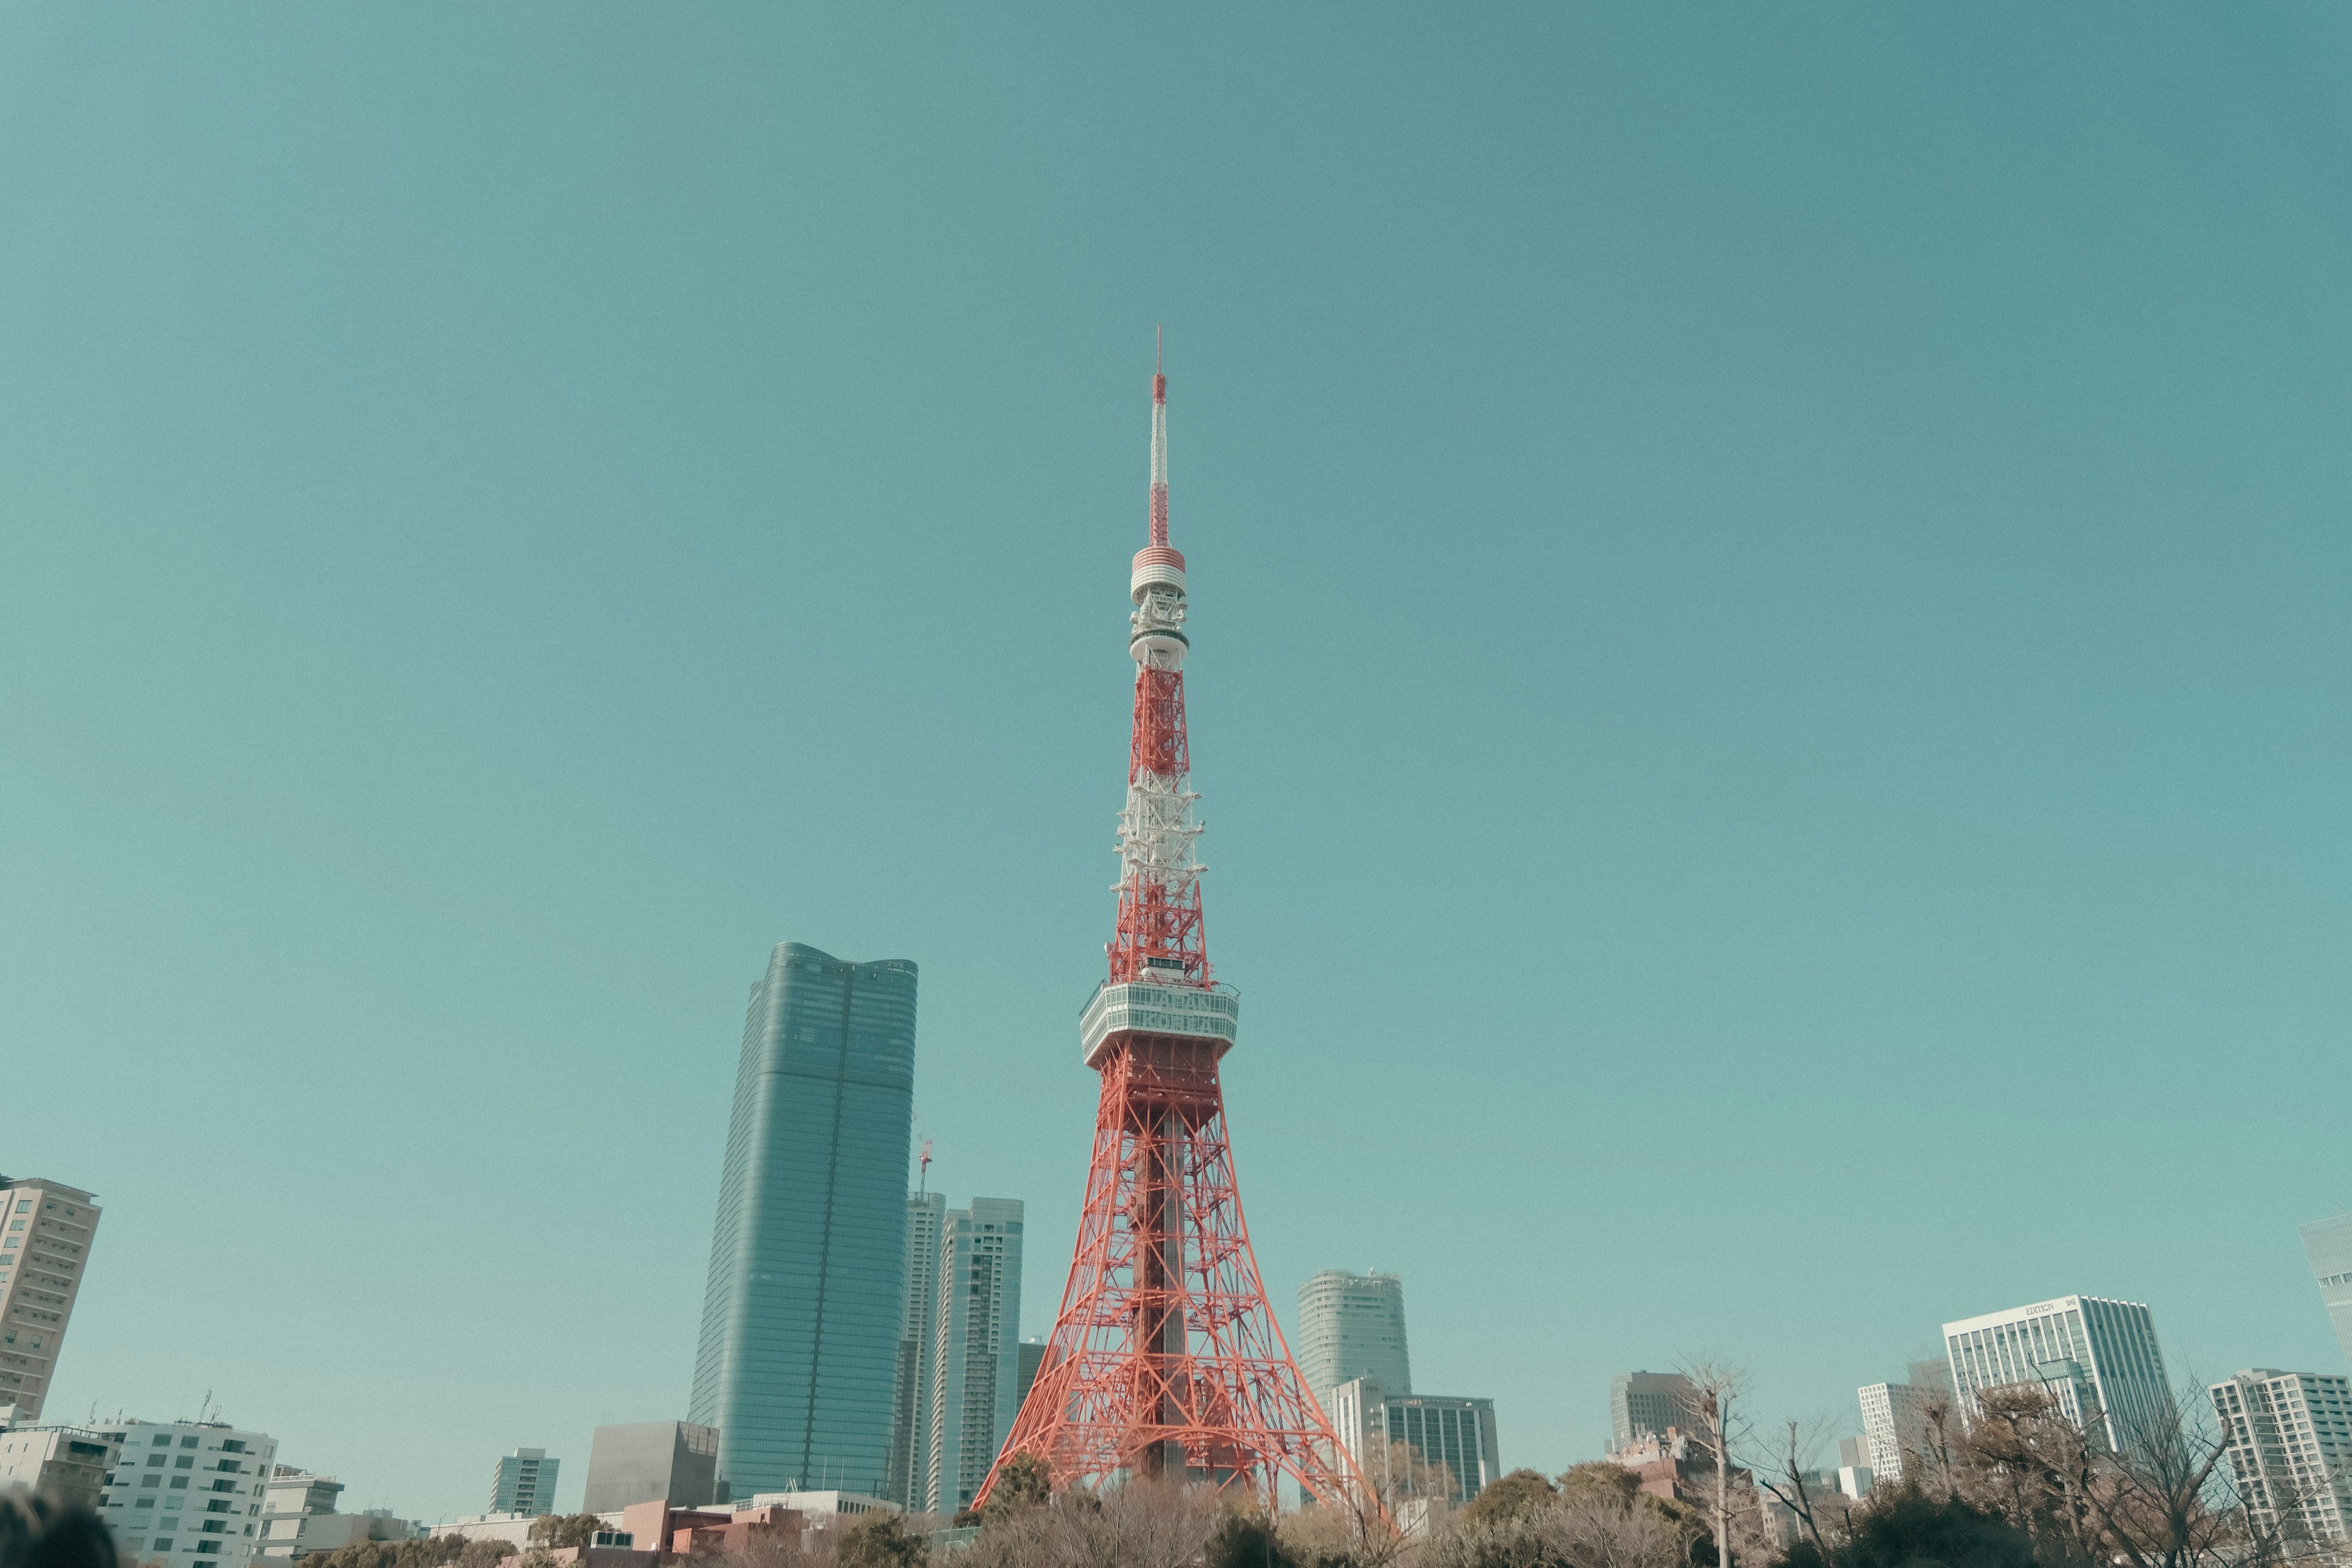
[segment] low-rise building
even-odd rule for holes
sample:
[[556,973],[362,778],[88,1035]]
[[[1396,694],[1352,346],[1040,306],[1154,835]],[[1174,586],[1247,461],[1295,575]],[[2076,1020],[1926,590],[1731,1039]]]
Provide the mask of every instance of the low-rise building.
[[125,1554],[137,1561],[160,1561],[173,1568],[196,1564],[245,1568],[256,1552],[261,1510],[273,1468],[276,1442],[266,1434],[236,1429],[216,1422],[160,1424],[131,1422],[107,1425],[103,1430],[118,1447],[114,1467],[106,1480],[102,1514]]
[[716,1428],[675,1421],[601,1426],[594,1430],[583,1512],[602,1513],[656,1500],[678,1507],[701,1508],[724,1500],[717,1496],[717,1457],[719,1434]]
[[347,1515],[337,1510],[336,1502],[344,1487],[336,1478],[317,1476],[290,1467],[277,1466],[266,1486],[257,1540],[259,1555],[257,1568],[291,1563],[316,1552],[334,1550],[363,1541],[400,1541],[416,1538],[418,1527],[382,1509]]
[[0,1430],[0,1488],[16,1484],[92,1509],[100,1504],[105,1478],[114,1466],[120,1441],[110,1433],[68,1426],[31,1426]]

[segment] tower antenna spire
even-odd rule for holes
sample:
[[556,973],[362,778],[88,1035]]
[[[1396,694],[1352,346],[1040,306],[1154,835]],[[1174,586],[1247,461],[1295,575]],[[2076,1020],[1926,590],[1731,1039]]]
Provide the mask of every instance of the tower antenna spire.
[[1162,367],[1162,331],[1156,327],[1150,465],[1150,521],[1149,544],[1164,549],[1169,546],[1166,413],[1166,379]]

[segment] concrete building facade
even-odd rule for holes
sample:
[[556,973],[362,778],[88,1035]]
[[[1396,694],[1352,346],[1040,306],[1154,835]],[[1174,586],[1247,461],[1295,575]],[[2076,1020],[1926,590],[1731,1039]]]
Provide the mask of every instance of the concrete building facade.
[[1957,1402],[1969,1420],[1980,1414],[1980,1396],[1990,1388],[2034,1384],[2051,1394],[2066,1417],[2117,1450],[2136,1446],[2137,1435],[2159,1422],[2172,1397],[2150,1313],[2147,1305],[2085,1296],[2069,1296],[1944,1324],[1944,1333]]
[[604,1426],[595,1427],[582,1511],[602,1514],[655,1500],[683,1508],[701,1508],[724,1500],[717,1496],[718,1433],[713,1427],[671,1421]]
[[102,1431],[117,1447],[116,1463],[106,1482],[101,1513],[124,1553],[134,1560],[161,1562],[171,1568],[199,1564],[243,1568],[257,1553],[259,1518],[274,1468],[276,1442],[266,1434],[236,1429],[219,1423],[107,1423]]
[[1443,1466],[1453,1485],[1450,1495],[1436,1501],[1464,1503],[1502,1474],[1492,1400],[1389,1393],[1369,1377],[1346,1381],[1333,1389],[1325,1407],[1339,1440],[1358,1463],[1384,1489],[1407,1484],[1400,1447],[1407,1444],[1430,1466]]
[[944,1194],[908,1194],[906,1275],[894,1382],[891,1450],[882,1495],[905,1509],[920,1509],[928,1493],[940,1272],[938,1264],[940,1238],[947,1213]]
[[1345,1270],[1320,1270],[1299,1288],[1296,1352],[1300,1376],[1328,1414],[1329,1395],[1342,1384],[1359,1378],[1369,1378],[1387,1393],[1410,1394],[1412,1385],[1401,1278],[1374,1271],[1360,1276]]
[[108,1432],[68,1426],[34,1426],[0,1429],[0,1490],[13,1484],[92,1508],[100,1507],[106,1475],[113,1468],[120,1443]]
[[909,961],[848,963],[813,948],[787,942],[776,948],[748,1009],[719,1194],[688,1420],[719,1429],[718,1479],[732,1499],[783,1489],[835,1487],[877,1495],[887,1487],[906,1271],[905,1178],[909,1160],[918,968]]
[[520,1447],[496,1460],[490,1512],[537,1516],[553,1512],[556,1484],[561,1460],[549,1457],[543,1448]]
[[2299,1235],[2322,1300],[2347,1363],[2352,1363],[2352,1214],[2335,1215],[2299,1226]]
[[2266,1530],[2281,1528],[2292,1542],[2338,1543],[2346,1542],[2352,1519],[2352,1378],[2251,1368],[2209,1386],[2209,1394],[2228,1443],[2228,1454],[2239,1499],[2254,1521]]
[[1612,1380],[1610,1396],[1611,1455],[1628,1447],[1643,1437],[1661,1436],[1671,1429],[1692,1434],[1700,1429],[1698,1392],[1686,1377],[1677,1372],[1662,1374],[1640,1371],[1619,1374]]
[[1024,1205],[1019,1200],[974,1197],[969,1209],[947,1212],[939,1243],[925,1510],[950,1516],[971,1506],[1013,1424],[1018,1393],[1018,1342]]
[[91,1194],[46,1178],[0,1178],[0,1426],[29,1425],[38,1421],[79,1291],[100,1212]]
[[1942,1392],[1909,1383],[1888,1382],[1862,1386],[1857,1390],[1868,1457],[1866,1463],[1877,1480],[1892,1484],[1916,1470],[1927,1433],[1927,1412]]
[[284,1466],[274,1466],[264,1490],[254,1568],[277,1568],[319,1552],[334,1551],[362,1542],[396,1542],[415,1539],[419,1527],[382,1509],[344,1515],[336,1507],[344,1487],[338,1479]]

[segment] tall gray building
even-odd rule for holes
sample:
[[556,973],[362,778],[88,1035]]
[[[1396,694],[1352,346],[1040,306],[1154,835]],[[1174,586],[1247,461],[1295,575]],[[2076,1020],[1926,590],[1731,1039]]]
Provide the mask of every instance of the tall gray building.
[[894,1408],[890,1457],[883,1496],[903,1509],[920,1511],[926,1505],[939,1279],[939,1237],[947,1215],[944,1194],[908,1194],[906,1279],[894,1381]]
[[1323,1270],[1313,1275],[1300,1287],[1297,1359],[1300,1374],[1318,1401],[1328,1410],[1329,1395],[1339,1384],[1360,1377],[1373,1380],[1386,1394],[1410,1394],[1411,1382],[1401,1278],[1371,1271],[1360,1276],[1343,1270]]
[[904,1183],[909,1151],[918,968],[906,960],[852,964],[800,943],[780,943],[750,1001],[723,1171],[688,1419],[719,1429],[718,1482],[732,1499],[764,1492],[828,1488],[880,1496],[887,1479],[907,1244]]
[[0,1321],[6,1322],[5,1339],[0,1339],[0,1425],[33,1423],[39,1416],[74,1307],[100,1212],[90,1194],[46,1178],[0,1178]]
[[1689,1380],[1678,1372],[1662,1374],[1638,1371],[1613,1377],[1610,1393],[1611,1453],[1621,1451],[1643,1436],[1663,1436],[1670,1426],[1687,1434],[1699,1431],[1698,1393]]
[[636,1503],[659,1500],[679,1508],[703,1507],[725,1500],[718,1495],[716,1470],[719,1433],[712,1427],[674,1421],[601,1426],[594,1429],[583,1512],[600,1513],[620,1510]]
[[2352,1213],[2332,1216],[2299,1226],[2299,1234],[2317,1285],[2347,1362],[2352,1362]]
[[950,1516],[970,1506],[1012,1426],[1019,1388],[1018,1333],[1024,1205],[1019,1200],[975,1198],[969,1210],[949,1211],[940,1236],[926,1509]]
[[1973,1419],[1984,1392],[1996,1387],[2032,1384],[2048,1391],[2069,1419],[2119,1449],[2139,1446],[2139,1438],[2161,1421],[2172,1396],[2149,1310],[2144,1304],[2083,1296],[2070,1296],[1945,1324],[1943,1329],[1958,1408]]

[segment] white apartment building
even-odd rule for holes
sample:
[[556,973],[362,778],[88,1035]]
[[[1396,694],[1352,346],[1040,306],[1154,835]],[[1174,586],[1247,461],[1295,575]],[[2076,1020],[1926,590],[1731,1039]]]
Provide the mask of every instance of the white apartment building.
[[2285,1533],[2315,1542],[2345,1542],[2352,1518],[2352,1380],[2338,1376],[2250,1368],[2208,1388],[2218,1417],[2228,1436],[2228,1453],[2240,1500],[2260,1526],[2275,1528],[2284,1510],[2295,1510]]
[[112,1469],[118,1447],[109,1433],[65,1426],[34,1426],[0,1430],[0,1490],[14,1484],[94,1508],[99,1505],[106,1475]]
[[2084,1296],[2069,1296],[1945,1324],[1943,1331],[1958,1407],[1972,1420],[1980,1411],[1979,1396],[1990,1388],[2036,1384],[2051,1394],[2066,1417],[2118,1450],[2137,1446],[2136,1435],[2159,1420],[2172,1397],[2149,1311],[2145,1304]]
[[159,1562],[171,1568],[196,1565],[245,1568],[256,1552],[264,1496],[272,1474],[276,1442],[266,1434],[237,1430],[218,1423],[131,1423],[107,1424],[104,1435],[117,1445],[116,1464],[106,1484],[102,1514],[123,1552],[133,1560]]
[[25,1426],[38,1420],[78,1293],[100,1211],[89,1193],[44,1178],[0,1179],[0,1426]]
[[1018,1199],[974,1198],[969,1210],[948,1210],[940,1232],[925,1510],[950,1516],[971,1506],[1014,1420],[1018,1390],[1020,1290],[1024,1205]]
[[266,1485],[257,1539],[260,1558],[255,1568],[264,1568],[364,1541],[401,1541],[415,1538],[416,1527],[382,1509],[347,1515],[337,1511],[337,1501],[344,1488],[338,1479],[278,1465]]
[[1301,1285],[1298,1295],[1297,1361],[1302,1379],[1328,1414],[1330,1395],[1340,1384],[1358,1378],[1370,1378],[1387,1394],[1408,1394],[1412,1388],[1401,1278],[1371,1271],[1362,1276],[1337,1269],[1318,1271]]

